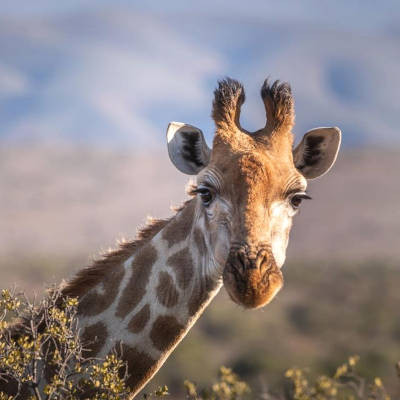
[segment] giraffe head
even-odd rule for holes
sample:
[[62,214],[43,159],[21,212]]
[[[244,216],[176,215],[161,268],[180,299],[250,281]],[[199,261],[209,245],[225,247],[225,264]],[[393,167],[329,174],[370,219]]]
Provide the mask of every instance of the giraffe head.
[[216,127],[212,150],[207,145],[201,130],[190,125],[174,122],[170,123],[167,133],[168,149],[171,160],[181,172],[196,176],[196,186],[193,191],[197,195],[196,204],[195,223],[202,229],[211,261],[222,270],[224,284],[231,298],[236,302],[248,308],[260,307],[270,302],[283,285],[281,269],[284,262],[293,217],[297,212],[303,199],[310,199],[306,192],[307,180],[321,176],[329,170],[335,161],[340,146],[341,134],[339,128],[317,128],[306,133],[298,146],[293,149],[294,106],[290,86],[286,83],[281,84],[277,81],[271,85],[266,80],[261,90],[261,96],[265,106],[267,123],[264,128],[252,133],[242,128],[239,121],[240,108],[245,99],[244,89],[240,83],[229,78],[220,82],[215,92],[212,114]]

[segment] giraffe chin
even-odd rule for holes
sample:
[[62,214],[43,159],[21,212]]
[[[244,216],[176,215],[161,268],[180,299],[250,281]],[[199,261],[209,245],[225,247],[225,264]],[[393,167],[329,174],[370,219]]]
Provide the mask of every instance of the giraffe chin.
[[258,269],[247,269],[240,273],[232,264],[228,263],[224,270],[223,277],[224,285],[231,299],[236,303],[246,308],[251,309],[261,308],[271,302],[275,296],[283,286],[283,276],[281,270],[277,267],[275,263],[266,271],[263,273]]

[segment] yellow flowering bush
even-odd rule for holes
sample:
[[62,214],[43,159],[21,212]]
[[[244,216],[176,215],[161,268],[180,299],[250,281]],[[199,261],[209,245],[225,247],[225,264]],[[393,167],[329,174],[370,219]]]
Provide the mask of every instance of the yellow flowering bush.
[[[55,400],[62,399],[74,400],[80,398],[84,394],[86,399],[126,399],[129,395],[129,390],[125,382],[127,377],[126,364],[113,354],[109,355],[105,360],[85,357],[77,326],[77,308],[78,302],[76,298],[62,298],[59,291],[52,289],[48,296],[37,304],[28,300],[23,294],[16,294],[15,291],[2,290],[0,301],[0,381],[10,381],[16,385],[17,391],[16,395],[10,396],[0,391],[0,400],[26,398],[26,392],[30,393],[31,399]],[[19,322],[10,323],[14,318]]]
[[314,380],[310,379],[308,371],[304,369],[292,368],[286,371],[285,376],[290,382],[290,386],[289,393],[287,397],[292,400],[392,400],[386,391],[381,379],[377,376],[372,382],[368,383],[365,378],[361,377],[356,371],[356,367],[359,360],[359,356],[352,356],[346,362],[337,368],[335,374],[331,377],[323,375],[318,377]]
[[[11,381],[17,387],[17,394],[12,396],[0,391],[0,400],[28,399],[33,400],[77,400],[83,398],[90,400],[106,399],[113,400],[127,400],[131,394],[125,382],[128,376],[126,363],[119,359],[116,353],[111,354],[104,359],[87,358],[79,336],[77,316],[78,299],[74,298],[63,298],[58,290],[52,289],[46,297],[37,304],[28,300],[24,295],[8,290],[2,290],[0,298],[0,389],[3,381]],[[281,394],[264,393],[255,395],[247,383],[243,381],[229,368],[221,367],[216,381],[207,387],[199,389],[196,384],[188,380],[184,381],[186,397],[191,400],[240,400],[261,398],[271,400],[391,400],[381,379],[376,376],[370,383],[356,372],[359,356],[353,356],[337,368],[333,376],[323,375],[312,378],[308,369],[292,368],[288,369],[285,374],[287,384]],[[141,395],[143,399],[168,396],[169,392],[165,385],[150,393]],[[400,378],[400,361],[397,365],[397,372]]]
[[198,391],[196,384],[188,380],[185,381],[184,384],[188,398],[195,400],[236,400],[249,398],[250,392],[250,387],[243,381],[229,368],[221,367],[219,371],[219,375],[218,380],[209,387]]
[[[254,395],[247,384],[240,379],[230,368],[221,367],[218,381],[206,388],[199,390],[196,384],[190,381],[186,380],[184,384],[186,390],[187,398],[194,400],[236,400],[255,399],[278,400],[391,400],[391,398],[385,389],[382,380],[377,376],[372,382],[368,382],[356,372],[356,367],[359,360],[358,355],[348,358],[347,362],[337,368],[333,376],[320,375],[314,379],[310,378],[310,373],[307,369],[293,368],[287,370],[285,376],[288,384],[280,394],[264,393]],[[400,362],[397,366],[399,378],[400,376]]]

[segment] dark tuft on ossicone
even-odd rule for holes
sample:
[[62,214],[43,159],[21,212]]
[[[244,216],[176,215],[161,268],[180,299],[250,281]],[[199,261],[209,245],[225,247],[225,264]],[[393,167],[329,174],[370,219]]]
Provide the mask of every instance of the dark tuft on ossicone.
[[245,100],[245,94],[243,86],[241,83],[228,77],[219,81],[217,87],[214,92],[214,97],[212,115],[216,125],[225,124],[231,127],[239,127],[240,108]]
[[290,85],[286,82],[281,83],[278,79],[271,85],[269,84],[268,79],[266,79],[261,89],[261,96],[265,105],[267,116],[267,126],[272,130],[276,130],[283,126],[291,127],[294,123],[294,103]]

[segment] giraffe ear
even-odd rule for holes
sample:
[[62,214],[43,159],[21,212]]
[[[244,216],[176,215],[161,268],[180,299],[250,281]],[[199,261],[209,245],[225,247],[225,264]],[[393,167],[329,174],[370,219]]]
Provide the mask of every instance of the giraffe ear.
[[313,179],[323,175],[332,167],[335,162],[340,147],[341,139],[341,132],[339,128],[335,127],[328,128],[322,127],[308,131],[304,136],[301,142],[294,150],[293,155],[295,166],[303,175],[307,179]]
[[210,159],[211,151],[207,145],[203,134],[201,130],[193,126],[178,122],[172,122],[168,125],[167,132],[167,142],[169,157],[178,170],[189,175],[197,175],[202,169],[208,165]]

